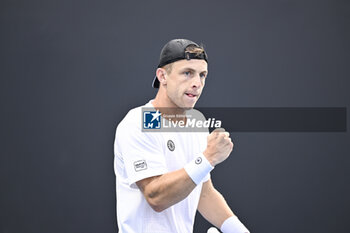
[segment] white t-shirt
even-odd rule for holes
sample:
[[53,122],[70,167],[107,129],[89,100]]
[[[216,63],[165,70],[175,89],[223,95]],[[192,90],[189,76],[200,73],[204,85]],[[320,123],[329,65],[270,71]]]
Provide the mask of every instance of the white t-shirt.
[[147,105],[131,109],[117,127],[114,148],[115,157],[114,166],[116,177],[117,211],[117,220],[120,233],[189,233],[193,231],[193,225],[202,187],[202,183],[206,181],[211,177],[209,173],[198,186],[183,200],[159,213],[152,209],[135,183],[140,180],[150,177],[163,174],[183,168],[185,164],[189,162],[205,150],[207,143],[207,138],[208,132],[142,132],[141,127],[142,107],[153,107],[150,101]]

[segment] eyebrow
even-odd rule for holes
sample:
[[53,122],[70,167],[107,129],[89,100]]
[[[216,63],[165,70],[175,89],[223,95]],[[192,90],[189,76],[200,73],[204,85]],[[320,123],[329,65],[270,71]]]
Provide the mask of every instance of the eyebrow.
[[[188,67],[184,67],[186,68],[183,68],[179,71],[183,72],[184,71],[189,71],[196,72],[196,70],[192,68]],[[208,71],[206,70],[202,71],[198,73],[208,73]]]

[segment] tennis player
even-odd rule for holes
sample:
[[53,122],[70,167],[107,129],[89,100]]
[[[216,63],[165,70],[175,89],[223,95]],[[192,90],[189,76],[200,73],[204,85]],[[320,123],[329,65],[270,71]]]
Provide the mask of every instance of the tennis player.
[[210,175],[215,166],[228,158],[234,146],[228,133],[223,129],[216,129],[212,133],[188,132],[143,132],[142,127],[143,118],[142,107],[154,108],[152,120],[156,120],[163,116],[179,116],[172,119],[165,119],[172,122],[186,121],[185,112],[194,107],[202,92],[208,72],[208,60],[207,55],[203,47],[192,41],[184,39],[176,39],[168,42],[163,48],[160,55],[160,60],[152,86],[158,89],[156,97],[143,106],[132,109],[118,125],[114,144],[115,160],[114,166],[116,177],[117,209],[117,218],[119,233],[192,233],[196,211],[198,210],[205,219],[225,233],[249,233],[247,229],[234,214],[223,197],[213,186]]

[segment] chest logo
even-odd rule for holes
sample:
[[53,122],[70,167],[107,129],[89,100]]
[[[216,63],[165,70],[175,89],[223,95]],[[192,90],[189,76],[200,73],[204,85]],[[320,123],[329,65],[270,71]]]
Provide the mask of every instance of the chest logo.
[[173,141],[172,140],[168,140],[167,142],[167,146],[170,151],[174,151],[175,149],[175,145]]

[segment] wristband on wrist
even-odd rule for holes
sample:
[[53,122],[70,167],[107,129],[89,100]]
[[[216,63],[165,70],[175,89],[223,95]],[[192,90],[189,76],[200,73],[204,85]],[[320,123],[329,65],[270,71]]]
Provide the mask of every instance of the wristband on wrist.
[[232,216],[225,220],[220,229],[224,233],[249,233],[249,231],[240,221],[236,216]]
[[202,153],[200,155],[187,164],[186,164],[184,168],[185,170],[196,185],[198,185],[209,172],[214,169],[214,168]]

